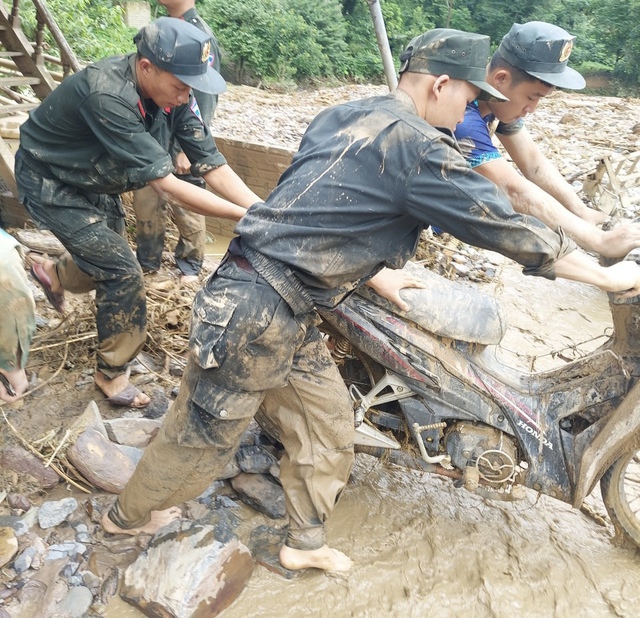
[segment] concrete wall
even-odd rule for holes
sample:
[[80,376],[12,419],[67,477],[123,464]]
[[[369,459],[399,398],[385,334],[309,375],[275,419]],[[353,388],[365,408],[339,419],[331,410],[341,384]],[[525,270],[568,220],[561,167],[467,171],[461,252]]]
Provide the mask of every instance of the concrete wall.
[[[281,174],[289,166],[294,150],[260,144],[255,144],[216,136],[216,143],[220,151],[234,170],[254,192],[264,199],[276,185]],[[235,223],[230,221],[208,217],[207,222],[207,230],[214,236],[232,236]]]

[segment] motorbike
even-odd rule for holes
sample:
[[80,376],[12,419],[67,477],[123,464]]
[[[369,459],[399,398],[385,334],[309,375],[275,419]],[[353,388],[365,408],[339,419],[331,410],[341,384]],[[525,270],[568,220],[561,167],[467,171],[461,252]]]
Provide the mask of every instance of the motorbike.
[[508,366],[498,358],[497,349],[507,327],[504,315],[496,299],[475,286],[447,279],[411,262],[405,266],[424,283],[425,289],[404,289],[402,295],[412,308],[405,313],[365,285],[333,310],[321,310],[321,329],[353,400],[356,451],[384,458],[389,462],[451,478],[456,485],[488,499],[517,500],[526,497],[528,488],[579,508],[599,481],[603,500],[616,532],[615,540],[640,547],[640,297],[626,299],[610,293],[609,304],[613,319],[613,333],[605,344],[585,356],[548,371],[526,373]]

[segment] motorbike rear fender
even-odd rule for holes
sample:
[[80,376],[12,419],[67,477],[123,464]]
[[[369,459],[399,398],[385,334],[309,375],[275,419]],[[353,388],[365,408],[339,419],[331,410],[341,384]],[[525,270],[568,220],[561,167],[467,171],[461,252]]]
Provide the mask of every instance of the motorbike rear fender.
[[579,463],[576,488],[574,494],[573,506],[578,509],[582,504],[586,496],[590,494],[595,485],[610,466],[623,454],[632,448],[640,449],[640,382],[637,382],[629,392],[622,402],[606,421],[601,430],[585,449]]

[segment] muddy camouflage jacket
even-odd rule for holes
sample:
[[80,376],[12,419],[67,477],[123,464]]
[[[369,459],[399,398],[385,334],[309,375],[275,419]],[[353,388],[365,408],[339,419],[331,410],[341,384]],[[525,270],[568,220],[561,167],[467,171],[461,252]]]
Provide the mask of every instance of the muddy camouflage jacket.
[[434,128],[416,115],[412,99],[401,90],[391,94],[340,105],[324,111],[311,123],[290,166],[266,201],[253,205],[236,227],[242,244],[288,265],[303,282],[318,305],[331,307],[384,266],[400,269],[415,252],[421,232],[429,223],[477,247],[495,250],[521,263],[526,273],[554,278],[554,262],[574,246],[535,219],[515,213],[506,198],[494,184],[472,170],[461,155],[451,134]]
[[44,175],[95,193],[117,194],[145,186],[149,181],[166,176],[174,171],[171,155],[167,152],[173,135],[193,163],[191,172],[199,177],[227,162],[218,151],[212,136],[192,109],[194,100],[192,95],[189,103],[169,110],[160,109],[150,100],[143,101],[137,91],[135,75],[135,54],[102,60],[67,78],[48,96],[21,127],[20,144],[28,164]]

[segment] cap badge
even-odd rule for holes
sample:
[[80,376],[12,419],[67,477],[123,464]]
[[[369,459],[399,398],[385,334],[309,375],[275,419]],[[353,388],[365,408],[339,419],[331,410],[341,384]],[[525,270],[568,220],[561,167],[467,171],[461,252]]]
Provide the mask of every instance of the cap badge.
[[565,42],[561,51],[559,59],[559,62],[564,62],[568,60],[572,51],[573,47],[573,39]]
[[201,58],[201,62],[205,62],[208,61],[211,54],[211,45],[210,41],[208,41],[203,44]]

